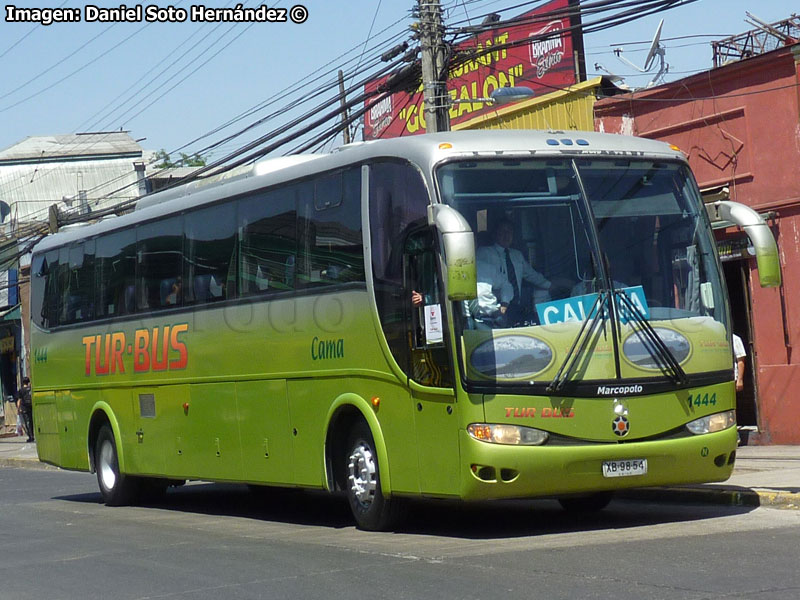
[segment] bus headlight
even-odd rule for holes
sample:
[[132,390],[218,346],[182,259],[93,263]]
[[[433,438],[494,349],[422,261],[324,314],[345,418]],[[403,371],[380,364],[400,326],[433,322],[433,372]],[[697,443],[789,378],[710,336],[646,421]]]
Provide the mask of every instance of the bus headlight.
[[525,445],[529,446],[542,445],[549,439],[549,433],[533,428],[503,424],[472,423],[466,428],[469,435],[476,439],[484,442],[508,445]]
[[690,432],[697,435],[701,434],[712,433],[724,430],[733,426],[736,424],[735,410],[731,410],[720,413],[712,414],[690,422],[686,426]]

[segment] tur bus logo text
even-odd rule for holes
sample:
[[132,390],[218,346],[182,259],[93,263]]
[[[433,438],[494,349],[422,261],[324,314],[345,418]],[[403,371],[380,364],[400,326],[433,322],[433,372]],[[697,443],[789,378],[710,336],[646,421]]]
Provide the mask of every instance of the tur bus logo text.
[[186,343],[180,337],[189,330],[189,325],[184,323],[179,325],[138,329],[134,332],[132,342],[125,332],[116,332],[103,335],[86,336],[81,339],[85,349],[85,376],[95,375],[126,374],[126,360],[135,373],[166,371],[186,369],[188,362],[188,349]]

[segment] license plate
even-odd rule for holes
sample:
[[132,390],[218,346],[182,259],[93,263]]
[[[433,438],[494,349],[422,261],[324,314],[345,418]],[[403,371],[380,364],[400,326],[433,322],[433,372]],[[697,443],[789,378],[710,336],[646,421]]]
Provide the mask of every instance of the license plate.
[[607,478],[614,477],[639,476],[647,473],[647,459],[628,459],[624,460],[604,461],[602,465],[603,472],[603,476]]

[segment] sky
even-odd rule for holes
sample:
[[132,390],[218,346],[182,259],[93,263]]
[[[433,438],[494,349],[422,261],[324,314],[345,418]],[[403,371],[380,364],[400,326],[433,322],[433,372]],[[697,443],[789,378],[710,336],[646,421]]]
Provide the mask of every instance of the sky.
[[[168,0],[152,4],[126,4],[126,8],[142,7],[142,20],[129,22],[86,22],[87,8],[95,5],[67,0],[51,0],[46,4],[23,1],[13,5],[22,8],[78,8],[79,22],[47,24],[10,22],[6,3],[0,29],[0,150],[28,137],[92,131],[127,131],[144,149],[192,153],[218,142],[217,147],[203,154],[215,159],[242,146],[246,141],[265,134],[302,112],[285,110],[287,104],[334,77],[337,67],[347,62],[347,67],[370,64],[380,52],[408,38],[414,0],[299,0],[280,0],[267,6],[285,9],[300,22],[242,23],[203,23],[191,20],[189,8],[235,6],[235,1],[198,4],[198,0]],[[670,69],[667,81],[712,67],[710,41],[752,29],[745,19],[747,10],[767,23],[790,17],[791,5],[785,0],[700,0],[674,9],[584,37],[588,76],[605,74],[594,66],[596,62],[634,87],[645,85],[652,75],[641,75],[614,55],[613,48],[622,46],[624,57],[640,65],[660,19],[664,19],[662,39]],[[445,23],[478,24],[486,13],[499,12],[506,20],[537,5],[519,0],[443,0]],[[187,11],[186,21],[147,22],[145,17],[168,18],[169,6]],[[265,120],[241,136],[223,143],[223,137],[259,120]],[[96,3],[101,7],[120,7],[120,3]],[[258,1],[245,1],[244,6],[259,7]]]

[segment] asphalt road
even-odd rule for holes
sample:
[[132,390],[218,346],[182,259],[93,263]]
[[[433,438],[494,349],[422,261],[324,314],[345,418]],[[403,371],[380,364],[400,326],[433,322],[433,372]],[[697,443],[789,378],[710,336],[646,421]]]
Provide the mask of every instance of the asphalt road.
[[599,515],[578,517],[563,512],[554,501],[515,502],[473,506],[437,502],[413,506],[403,525],[393,533],[368,533],[354,529],[345,502],[325,495],[290,491],[255,496],[242,486],[194,484],[170,491],[165,502],[152,506],[109,508],[100,504],[93,475],[60,471],[0,468],[0,522],[4,544],[0,566],[0,600],[185,599],[403,598],[414,599],[600,598],[629,599],[784,599],[800,597],[800,511],[769,508],[738,508],[615,501]]

